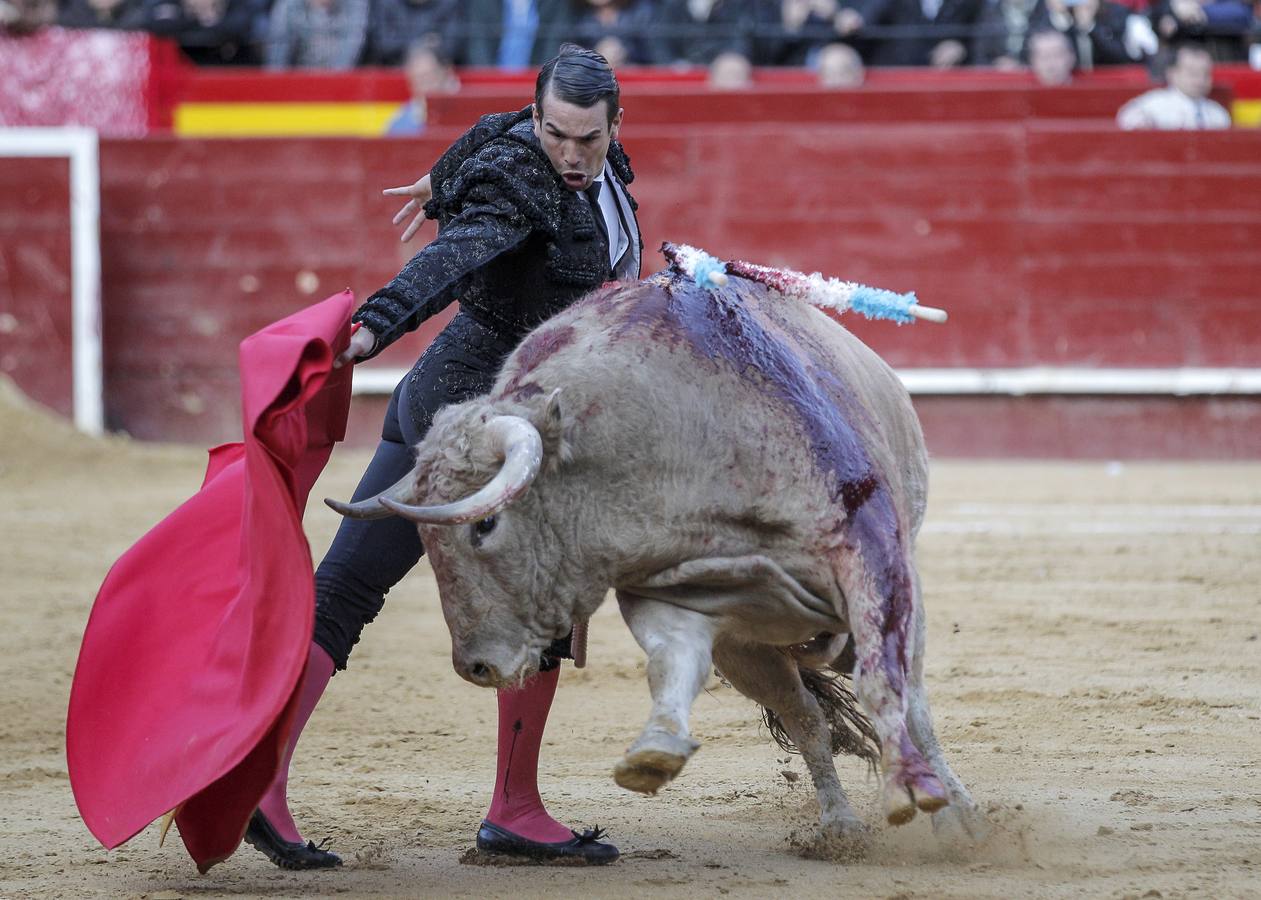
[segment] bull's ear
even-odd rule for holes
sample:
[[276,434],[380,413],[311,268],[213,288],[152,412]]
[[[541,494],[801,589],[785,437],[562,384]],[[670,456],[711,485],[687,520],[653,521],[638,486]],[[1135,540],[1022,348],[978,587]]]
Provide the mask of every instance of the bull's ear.
[[561,389],[557,388],[551,392],[534,423],[539,433],[543,443],[544,466],[550,468],[568,461],[570,456],[569,442],[566,437],[566,421],[560,397]]
[[547,425],[559,427],[562,421],[562,416],[560,399],[561,389],[556,387],[549,396],[545,407],[544,416]]

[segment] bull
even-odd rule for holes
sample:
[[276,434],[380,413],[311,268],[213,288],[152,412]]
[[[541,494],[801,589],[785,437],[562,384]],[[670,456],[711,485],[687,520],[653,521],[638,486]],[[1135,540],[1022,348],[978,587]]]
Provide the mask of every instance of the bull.
[[611,587],[631,633],[645,652],[653,706],[649,720],[613,771],[620,786],[651,795],[677,776],[699,745],[689,731],[690,707],[714,668],[735,688],[764,707],[775,736],[801,752],[815,784],[825,839],[860,843],[865,829],[839,782],[832,755],[843,747],[878,760],[884,816],[898,826],[924,811],[975,836],[982,826],[975,805],[947,762],[934,733],[923,677],[925,620],[913,546],[926,509],[927,457],[918,420],[899,378],[877,355],[821,310],[786,296],[758,266],[714,289],[672,267],[643,281],[599,290],[532,331],[506,362],[490,394],[440,411],[419,450],[414,472],[387,492],[357,504],[329,503],[348,516],[401,515],[417,523],[436,577],[458,674],[479,686],[508,687],[534,674],[544,649],[595,613]]

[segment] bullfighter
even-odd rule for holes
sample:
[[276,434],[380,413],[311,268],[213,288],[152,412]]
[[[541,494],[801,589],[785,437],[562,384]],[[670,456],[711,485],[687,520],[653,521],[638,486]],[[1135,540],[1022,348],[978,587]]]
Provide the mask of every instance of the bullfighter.
[[[414,466],[413,452],[439,409],[488,392],[503,361],[530,330],[606,281],[638,279],[642,249],[634,202],[626,187],[634,177],[618,138],[623,116],[616,76],[604,57],[568,44],[538,72],[533,105],[518,112],[487,115],[455,143],[410,191],[413,209],[423,200],[423,217],[437,220],[440,233],[405,265],[397,277],[366,300],[352,319],[361,325],[337,364],[370,358],[458,299],[461,309],[392,392],[378,448],[355,491],[356,500],[376,495],[408,474]],[[284,869],[340,866],[337,855],[302,839],[287,804],[287,773],[295,744],[335,670],[343,669],[364,627],[382,610],[386,593],[414,567],[424,551],[415,526],[401,518],[344,521],[316,573],[315,628],[292,734],[278,773],[250,822],[245,839]],[[595,830],[575,832],[548,815],[537,790],[537,765],[542,736],[569,642],[562,639],[546,650],[537,673],[516,690],[499,690],[497,777],[492,802],[476,838],[481,851],[547,859],[574,858],[596,864],[614,861],[619,852]]]

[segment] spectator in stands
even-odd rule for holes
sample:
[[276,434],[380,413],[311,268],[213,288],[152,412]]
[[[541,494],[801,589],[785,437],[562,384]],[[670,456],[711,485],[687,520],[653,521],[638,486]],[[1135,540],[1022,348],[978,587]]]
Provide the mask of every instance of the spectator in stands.
[[227,64],[254,65],[259,62],[258,44],[266,14],[266,0],[145,0],[144,14],[147,30],[160,35],[173,37],[193,62],[204,65]]
[[748,57],[738,51],[728,51],[718,54],[710,64],[707,83],[711,90],[739,90],[750,86],[752,78],[752,66]]
[[1190,40],[1203,41],[1211,55],[1222,61],[1246,60],[1248,36],[1254,25],[1253,13],[1250,4],[1244,0],[1157,0],[1150,14],[1159,36],[1170,43],[1181,43]]
[[[1141,61],[1153,60],[1158,54],[1161,44],[1152,25],[1150,18],[1146,15],[1135,13],[1131,11],[1126,19],[1124,42],[1128,55],[1133,59]],[[1119,4],[1122,0],[1116,0]]]
[[1077,60],[1078,69],[1087,71],[1097,66],[1135,63],[1142,60],[1127,49],[1125,40],[1128,9],[1110,0],[1041,0],[1031,19],[1031,33],[1049,28],[1063,33],[1072,44]]
[[1044,86],[1063,86],[1071,83],[1077,61],[1071,44],[1065,34],[1054,29],[1042,29],[1029,34],[1028,45],[1029,66],[1038,83]]
[[0,0],[0,29],[13,34],[27,34],[54,23],[57,16],[56,0]]
[[841,89],[849,89],[861,87],[865,79],[865,70],[860,54],[852,47],[844,43],[834,42],[823,47],[818,53],[815,61],[819,85],[826,88]]
[[1212,85],[1213,59],[1204,47],[1191,44],[1182,44],[1176,48],[1173,61],[1166,70],[1167,87],[1150,91],[1126,103],[1117,113],[1117,124],[1125,130],[1146,129],[1176,130],[1181,129],[1225,129],[1231,126],[1231,116],[1225,107],[1208,98]]
[[366,38],[370,0],[277,0],[271,14],[265,57],[267,68],[280,69],[293,67],[341,70],[353,68],[359,60]]
[[1039,0],[986,0],[977,21],[971,45],[970,60],[974,65],[992,66],[1001,70],[1013,70],[1022,67],[1025,56],[1027,37],[1030,33],[1030,21]]
[[140,0],[65,0],[58,14],[57,24],[66,28],[112,28],[137,30],[145,27],[144,9]]
[[654,9],[647,0],[583,0],[573,32],[575,42],[604,56],[615,70],[625,65],[646,65],[661,61],[662,54],[653,48],[651,37],[654,21]]
[[442,45],[442,52],[448,55],[456,54],[464,35],[464,20],[461,0],[371,0],[365,60],[377,65],[392,66],[404,63],[412,44],[431,35],[437,36]]
[[464,0],[469,33],[462,58],[471,66],[496,66],[509,69],[519,69],[540,65],[557,53],[560,44],[568,40],[574,19],[574,9],[570,0]]
[[461,84],[454,72],[450,58],[446,56],[441,43],[435,34],[415,42],[409,49],[405,65],[405,71],[411,98],[398,112],[387,126],[386,134],[390,136],[416,135],[423,132],[427,123],[427,97],[439,93],[452,93],[459,90]]
[[835,39],[836,35],[831,26],[831,20],[840,10],[839,0],[746,0],[747,6],[742,17],[746,25],[746,33],[741,50],[755,66],[803,66],[814,52],[824,44]]
[[726,51],[747,52],[743,44],[743,16],[746,4],[743,0],[662,0],[656,7],[655,22],[657,33],[650,38],[650,50],[655,56],[655,64],[664,65],[668,63],[709,66],[718,55]]
[[833,21],[837,33],[843,37],[851,36],[862,38],[863,29],[873,26],[890,26],[905,30],[905,34],[872,41],[867,52],[869,62],[874,65],[905,66],[932,66],[938,68],[953,68],[969,61],[969,41],[984,8],[984,0],[856,0],[856,5],[839,10]]

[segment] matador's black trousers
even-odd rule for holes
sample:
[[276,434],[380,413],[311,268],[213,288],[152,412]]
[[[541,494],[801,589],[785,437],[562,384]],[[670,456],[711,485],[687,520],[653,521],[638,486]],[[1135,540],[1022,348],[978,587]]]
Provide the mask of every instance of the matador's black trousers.
[[[380,443],[352,498],[356,501],[376,495],[402,478],[414,466],[413,450],[431,427],[434,415],[440,408],[488,393],[502,364],[521,336],[506,337],[460,311],[434,341],[394,391],[387,410]],[[364,627],[383,609],[385,595],[416,565],[424,551],[415,524],[400,517],[372,520],[344,519],[315,576],[316,604],[314,639],[331,657],[339,670],[343,668]]]

